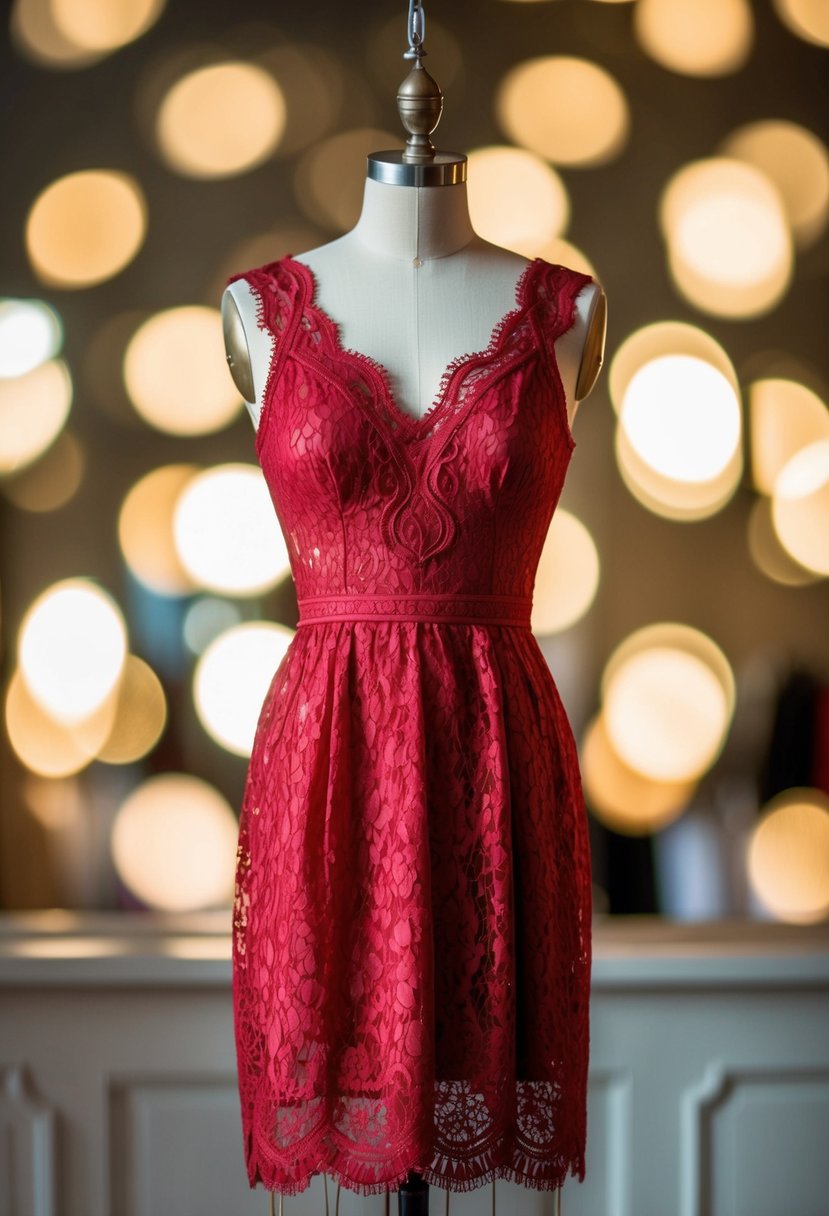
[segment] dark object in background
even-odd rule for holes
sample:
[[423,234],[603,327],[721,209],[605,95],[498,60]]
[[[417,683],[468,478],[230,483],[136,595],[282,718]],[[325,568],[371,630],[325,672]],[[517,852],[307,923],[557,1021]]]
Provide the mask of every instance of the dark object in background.
[[815,785],[817,780],[817,726],[821,686],[816,677],[804,669],[793,668],[780,688],[773,720],[767,754],[762,762],[758,779],[759,800],[762,805],[781,792],[794,787]]
[[652,841],[651,835],[635,837],[624,835],[605,829],[606,885],[609,903],[609,913],[615,915],[654,914],[658,913]]

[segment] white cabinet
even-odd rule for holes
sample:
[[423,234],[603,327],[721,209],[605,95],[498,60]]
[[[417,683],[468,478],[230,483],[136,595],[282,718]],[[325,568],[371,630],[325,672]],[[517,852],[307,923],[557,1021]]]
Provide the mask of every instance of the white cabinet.
[[[268,1216],[269,1198],[262,1188],[250,1191],[244,1169],[235,1069],[230,978],[229,911],[181,918],[52,912],[0,915],[0,1216]],[[595,923],[587,1171],[583,1185],[571,1178],[563,1191],[562,1216],[825,1216],[829,1209],[829,926],[811,929],[743,922],[689,926],[647,918],[622,918]],[[553,1214],[553,1196],[498,1182],[496,1195],[498,1216]],[[318,1177],[307,1192],[285,1200],[285,1216],[324,1213],[323,1180]],[[492,1185],[451,1198],[450,1216],[491,1213]],[[342,1190],[339,1216],[382,1215],[383,1197],[367,1199]],[[444,1216],[444,1195],[432,1187],[432,1216]],[[329,1183],[330,1210],[333,1216],[335,1187]]]

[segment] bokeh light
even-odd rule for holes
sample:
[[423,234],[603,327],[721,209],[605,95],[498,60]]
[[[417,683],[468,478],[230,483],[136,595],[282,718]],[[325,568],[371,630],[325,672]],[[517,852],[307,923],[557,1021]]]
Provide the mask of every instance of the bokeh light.
[[124,359],[124,378],[131,401],[140,417],[155,429],[175,435],[199,435],[213,433],[229,425],[241,412],[242,400],[228,372],[224,355],[221,314],[218,309],[201,306],[182,306],[160,312],[141,325],[128,344]]
[[640,369],[665,356],[684,356],[705,361],[724,375],[735,391],[739,394],[739,381],[731,360],[723,347],[709,334],[697,326],[677,321],[661,321],[643,327],[630,333],[615,351],[609,370],[608,389],[614,409],[620,411],[630,382]]
[[623,91],[607,71],[591,61],[571,56],[546,56],[521,62],[507,73],[496,90],[495,105],[498,121],[508,138],[539,156],[556,163],[573,166],[591,166],[604,163],[618,156],[627,141],[630,125],[629,109]]
[[25,244],[32,267],[42,283],[63,288],[88,287],[112,278],[133,260],[144,240],[147,224],[147,205],[138,183],[128,174],[111,170],[91,169],[72,173],[51,183],[33,203],[26,221]]
[[4,496],[18,508],[34,513],[43,513],[59,509],[70,501],[79,488],[83,479],[86,463],[84,450],[78,439],[70,432],[64,430],[42,456],[19,473],[5,476],[0,483]]
[[82,49],[97,51],[112,51],[136,39],[151,27],[163,11],[165,0],[120,0],[115,4],[108,0],[49,0],[49,6],[56,28],[67,41]]
[[687,805],[696,787],[696,780],[674,782],[654,780],[635,770],[625,763],[614,749],[609,738],[603,713],[597,713],[588,724],[580,751],[580,758],[586,797],[596,818],[613,831],[632,836],[642,835],[658,831],[678,817]]
[[547,163],[530,151],[503,146],[490,146],[473,150],[468,157],[468,193],[470,218],[477,234],[487,240],[528,257],[536,257],[538,250],[564,231],[569,220],[570,210],[569,198],[561,179]]
[[769,311],[781,299],[790,282],[793,266],[792,238],[780,194],[766,176],[752,166],[733,159],[715,158],[689,163],[675,174],[661,196],[659,216],[669,255],[669,268],[677,289],[695,306],[714,315],[729,317],[754,317]]
[[0,378],[23,376],[58,354],[62,344],[62,324],[56,311],[43,301],[32,299],[1,299],[0,304]]
[[625,338],[612,359],[609,377],[610,398],[621,419],[616,431],[615,453],[620,473],[631,494],[650,511],[679,522],[706,518],[723,508],[737,490],[742,473],[741,414],[738,377],[726,352],[712,337],[697,327],[669,320],[644,327]]
[[136,433],[142,431],[144,424],[130,399],[124,379],[124,358],[128,345],[141,325],[149,318],[146,310],[131,309],[108,312],[91,331],[87,340],[78,374],[82,375],[88,394],[88,401],[106,418],[117,423],[119,427]]
[[143,477],[130,489],[121,507],[118,520],[118,538],[124,558],[134,575],[145,585],[162,595],[179,596],[191,593],[196,585],[179,558],[173,531],[175,508],[181,493],[198,471],[198,466],[190,464],[175,464],[154,469]]
[[285,125],[285,101],[278,84],[268,72],[254,64],[239,62],[224,62],[201,67],[187,74],[170,89],[160,106],[157,122],[157,139],[162,155],[170,167],[186,176],[205,179],[229,176],[254,168],[270,157],[278,143]]
[[200,721],[211,738],[227,751],[240,756],[250,756],[256,728],[265,698],[276,671],[295,633],[284,625],[264,622],[248,622],[231,628],[217,637],[206,649],[198,661],[194,675],[193,691],[196,708]]
[[638,0],[634,11],[634,28],[640,45],[653,59],[668,69],[692,76],[709,77],[735,72],[744,66],[751,52],[754,40],[753,16],[748,0]]
[[599,582],[600,568],[599,555],[594,541],[585,525],[572,513],[558,505],[546,536],[538,566],[534,589],[531,626],[534,632],[539,635],[556,633],[568,628],[585,615],[595,598]]
[[120,677],[108,695],[85,718],[64,722],[42,706],[32,694],[19,667],[14,671],[7,690],[5,710],[6,728],[15,754],[31,772],[47,778],[65,777],[79,772],[95,759],[114,765],[132,763],[142,758],[156,745],[166,723],[166,699],[159,678],[146,663],[136,655],[127,654]]
[[601,697],[605,724],[611,746],[629,768],[656,781],[675,783],[696,779],[710,767],[721,750],[732,718],[735,700],[735,683],[728,660],[717,645],[700,631],[683,624],[669,622],[648,626],[630,635],[612,652],[601,679]]
[[688,482],[709,481],[720,474],[733,458],[741,439],[741,411],[732,386],[723,374],[706,361],[685,355],[665,355],[647,363],[636,372],[628,384],[620,411],[620,424],[637,453],[656,471],[673,480]]
[[[328,135],[335,124],[345,95],[345,79],[341,62],[329,49],[305,43],[285,41],[264,50],[256,62],[268,71],[278,83],[284,102],[284,128],[274,152],[281,158],[292,156],[300,150]],[[234,266],[259,264],[252,262],[237,261]]]
[[88,804],[80,781],[74,776],[51,778],[30,773],[25,775],[21,783],[24,805],[33,818],[48,832],[65,832],[83,823],[88,815]]
[[373,152],[400,148],[403,142],[400,135],[372,127],[363,127],[336,134],[308,149],[299,161],[294,178],[295,195],[299,205],[312,221],[325,229],[343,232],[352,227],[359,217],[366,181],[366,157]]
[[751,835],[747,851],[747,868],[750,884],[756,896],[772,915],[782,921],[805,924],[823,921],[829,914],[829,800],[822,791],[806,787],[798,787],[783,792],[766,805]]
[[5,706],[5,723],[9,741],[17,757],[31,772],[47,778],[65,777],[79,772],[89,764],[108,737],[113,721],[113,707],[107,699],[84,720],[72,723],[58,721],[34,698],[18,667],[12,674],[7,690]]
[[110,764],[128,764],[139,760],[153,749],[161,736],[167,720],[166,698],[159,678],[149,665],[136,655],[128,654],[117,691],[113,720],[106,738],[96,752],[97,759]]
[[779,17],[792,32],[804,40],[822,47],[829,47],[829,7],[824,0],[772,0]]
[[562,237],[553,237],[539,247],[535,256],[541,257],[554,265],[561,265],[590,275],[601,283],[601,278],[594,263],[589,259],[582,249]]
[[802,249],[815,243],[826,230],[829,213],[829,153],[825,144],[815,133],[796,123],[780,119],[767,119],[745,124],[730,134],[721,144],[721,154],[725,157],[745,161],[764,173],[774,184],[780,194],[795,242]]
[[18,54],[39,66],[54,70],[77,70],[87,67],[103,58],[109,52],[81,47],[62,32],[56,23],[51,0],[13,0],[9,28],[12,43]]
[[661,473],[639,455],[622,427],[617,425],[614,450],[618,469],[626,488],[643,507],[654,514],[671,521],[688,523],[711,517],[723,509],[732,500],[740,485],[742,470],[742,446],[737,448],[732,459],[719,475],[704,481],[677,480]]
[[752,475],[753,483],[757,490],[767,495],[772,493],[778,476],[786,463],[802,448],[829,436],[829,409],[817,394],[803,384],[781,378],[766,378],[750,383],[748,396]]
[[829,576],[829,437],[807,445],[791,457],[777,477],[772,498],[772,518],[776,533],[787,552],[801,565],[821,576]]
[[232,899],[238,824],[231,808],[223,796],[205,781],[182,773],[164,773],[146,779],[120,806],[113,825],[111,843],[113,860],[121,879],[137,897],[152,908],[180,912],[225,905]]
[[66,422],[72,404],[73,388],[69,370],[61,359],[52,359],[20,377],[0,380],[0,474],[14,472],[25,467],[43,455],[60,433]]
[[[438,146],[471,151],[468,195],[475,229],[497,246],[590,273],[619,294],[607,385],[615,416],[585,418],[586,432],[616,426],[612,449],[584,453],[603,498],[577,477],[572,489],[580,518],[557,506],[534,579],[532,631],[541,637],[577,627],[564,664],[587,698],[610,648],[641,622],[675,614],[699,627],[664,624],[628,636],[606,664],[599,710],[582,735],[581,765],[595,826],[634,836],[660,831],[689,809],[693,818],[654,853],[656,910],[676,915],[674,845],[688,886],[697,884],[695,832],[712,848],[752,843],[751,890],[773,916],[803,924],[829,916],[825,798],[812,789],[792,792],[808,810],[785,819],[778,799],[748,838],[754,777],[774,742],[767,733],[795,661],[821,679],[821,615],[829,570],[829,401],[820,347],[820,290],[829,217],[829,156],[818,81],[829,30],[826,0],[677,0],[598,0],[592,4],[512,0],[474,18],[490,49],[479,63],[459,10],[428,17],[426,65],[447,93]],[[366,13],[358,55],[318,13],[193,32],[165,0],[13,0],[6,15],[12,94],[24,103],[9,132],[20,159],[9,200],[8,297],[0,299],[0,498],[8,523],[2,602],[7,646],[4,711],[11,763],[7,800],[29,875],[9,855],[2,895],[111,894],[111,879],[87,844],[134,782],[170,763],[232,787],[250,750],[263,701],[296,633],[258,618],[290,619],[292,538],[282,533],[262,473],[246,455],[251,426],[226,366],[219,301],[231,273],[322,245],[357,221],[370,152],[403,146],[393,95],[407,71],[403,14]],[[175,772],[147,786],[146,813],[122,811],[117,868],[132,893],[151,907],[184,910],[232,900],[237,821],[217,791]],[[716,317],[724,347],[695,325],[666,321],[624,334],[665,309],[666,280],[682,315]],[[74,584],[97,597],[97,581],[122,593],[86,613],[42,603]],[[599,852],[602,905],[621,912],[624,899],[613,842]],[[746,888],[732,868],[722,878],[723,911],[741,914]],[[735,696],[729,660],[740,664],[741,718],[728,741]],[[620,560],[622,534],[642,551],[633,567]],[[719,512],[720,520],[678,531],[673,525]],[[742,445],[741,394],[751,434]],[[205,233],[222,230],[205,257]],[[54,581],[80,570],[95,578]]]
[[752,505],[749,516],[747,541],[750,555],[757,568],[768,578],[784,587],[801,587],[818,581],[821,576],[803,567],[785,550],[774,528],[771,499],[759,496]]
[[126,657],[127,633],[122,613],[110,595],[90,580],[75,578],[55,583],[38,596],[26,612],[20,626],[18,645],[19,664],[28,688],[35,700],[56,720],[68,724],[81,722],[101,707],[120,679]]
[[287,551],[266,483],[258,467],[251,464],[235,463],[207,469],[192,478],[180,494],[175,508],[173,530],[178,555],[189,576],[202,588],[236,596],[252,596],[271,588],[290,571]]

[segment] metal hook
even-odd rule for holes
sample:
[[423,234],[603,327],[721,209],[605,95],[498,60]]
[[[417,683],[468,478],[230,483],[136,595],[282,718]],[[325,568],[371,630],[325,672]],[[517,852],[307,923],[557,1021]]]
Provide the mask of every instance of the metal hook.
[[420,60],[426,53],[423,44],[425,36],[425,12],[421,0],[409,0],[407,35],[409,48],[402,56],[407,59],[415,59]]

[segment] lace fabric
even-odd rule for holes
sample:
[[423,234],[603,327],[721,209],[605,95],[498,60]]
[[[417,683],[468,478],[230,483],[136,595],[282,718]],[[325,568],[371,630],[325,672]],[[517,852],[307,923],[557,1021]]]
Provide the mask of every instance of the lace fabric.
[[413,1168],[437,1186],[464,1191],[501,1177],[546,1190],[585,1173],[591,899],[589,837],[575,740],[551,672],[529,627],[532,592],[541,551],[574,447],[553,344],[574,322],[576,296],[591,276],[535,259],[517,283],[515,307],[497,326],[486,349],[453,361],[427,414],[416,420],[396,403],[387,371],[375,361],[342,345],[338,324],[317,305],[313,273],[288,256],[243,274],[257,299],[259,325],[275,338],[255,447],[287,545],[300,609],[299,623],[262,706],[241,808],[233,921],[233,996],[243,1137],[249,1181],[288,1195],[306,1189],[314,1173],[325,1173],[363,1195],[396,1188]]

